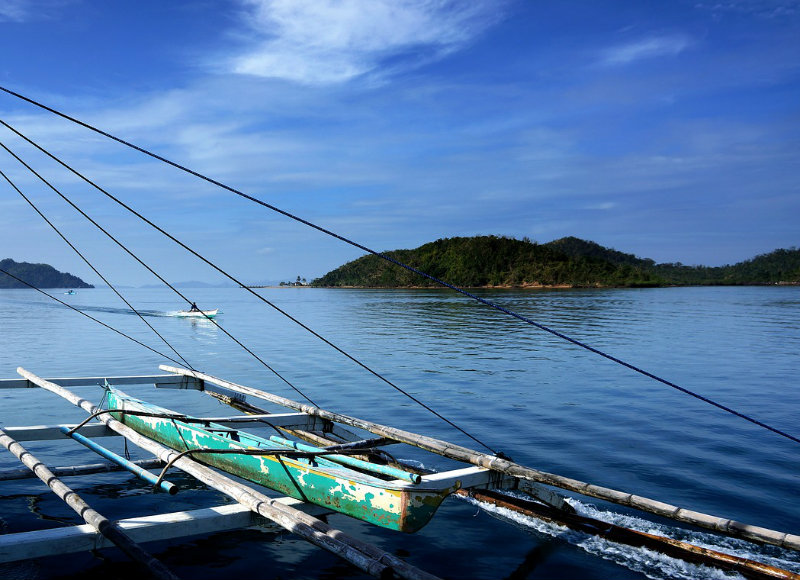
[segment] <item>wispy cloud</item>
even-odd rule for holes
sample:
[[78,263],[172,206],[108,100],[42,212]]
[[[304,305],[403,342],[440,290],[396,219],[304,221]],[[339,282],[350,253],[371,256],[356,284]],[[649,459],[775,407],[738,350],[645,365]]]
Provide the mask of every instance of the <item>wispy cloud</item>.
[[705,9],[716,13],[723,12],[734,12],[766,18],[778,18],[794,16],[800,13],[800,4],[795,0],[738,0],[720,1],[716,0],[711,2],[698,2],[695,6],[699,9]]
[[601,63],[608,66],[617,66],[630,64],[637,61],[654,58],[678,55],[690,46],[690,40],[685,36],[679,35],[661,36],[646,38],[633,42],[608,48],[601,54]]
[[0,21],[6,21],[19,22],[25,20],[32,11],[31,3],[27,0],[4,0],[0,5]]
[[585,206],[583,209],[593,211],[607,211],[612,210],[617,208],[619,204],[616,202],[611,201],[607,202],[602,202]]
[[232,59],[231,68],[236,73],[284,79],[307,84],[331,84],[340,83],[375,71],[379,66],[389,64],[402,69],[440,58],[466,45],[482,32],[502,18],[504,3],[493,0],[476,0],[466,3],[449,0],[242,0],[245,9],[243,15],[250,32],[250,49]]
[[0,22],[6,21],[15,22],[23,22],[33,20],[42,20],[54,17],[54,13],[59,9],[64,7],[74,2],[76,0],[0,0]]

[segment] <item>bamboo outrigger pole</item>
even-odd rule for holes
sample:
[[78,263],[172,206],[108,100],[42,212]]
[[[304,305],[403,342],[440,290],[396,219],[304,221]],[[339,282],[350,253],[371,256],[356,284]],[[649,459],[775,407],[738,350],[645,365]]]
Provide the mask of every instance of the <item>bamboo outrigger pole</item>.
[[[281,504],[272,498],[225,476],[184,456],[173,463],[177,467],[257,513],[310,542],[339,556],[370,575],[380,578],[394,576],[411,580],[437,580],[437,578],[374,546],[351,537],[319,520],[300,511]],[[169,463],[178,453],[142,435],[106,414],[96,417],[108,427],[138,446],[152,453],[165,463]],[[63,398],[91,414],[100,410],[89,401],[56,384],[41,378],[18,366],[17,372],[30,382]]]
[[85,522],[93,527],[101,534],[112,542],[128,556],[148,569],[153,577],[166,580],[178,580],[177,576],[170,571],[166,566],[147,552],[136,543],[115,524],[89,506],[81,497],[59,479],[40,461],[28,451],[18,442],[0,429],[0,443],[18,458],[46,484],[57,495],[71,508],[83,518]]
[[341,423],[427,450],[440,455],[503,473],[515,477],[541,483],[614,503],[708,529],[730,536],[800,551],[800,536],[742,523],[736,521],[686,509],[648,498],[533,469],[503,458],[483,453],[437,439],[333,412],[290,400],[255,388],[240,385],[199,372],[160,364],[160,370],[198,379],[226,389],[255,397],[320,418]]
[[[121,471],[125,468],[115,463],[99,463],[75,466],[65,466],[51,467],[50,469],[53,474],[58,477],[67,477]],[[20,468],[0,471],[0,481],[7,481],[34,478],[37,476],[27,468]],[[145,469],[150,469],[158,467],[163,467],[163,463],[157,459],[144,459],[131,462]]]

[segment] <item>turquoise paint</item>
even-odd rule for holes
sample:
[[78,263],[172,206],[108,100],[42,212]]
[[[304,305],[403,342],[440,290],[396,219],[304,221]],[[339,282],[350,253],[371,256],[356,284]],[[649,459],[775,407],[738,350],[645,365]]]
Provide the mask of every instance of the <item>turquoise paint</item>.
[[[313,460],[283,456],[271,456],[195,454],[195,459],[297,499],[323,506],[382,527],[407,532],[416,532],[429,521],[442,501],[453,489],[440,489],[393,485],[368,474],[362,473],[319,457]],[[168,419],[134,416],[111,413],[116,418],[137,431],[177,451],[193,448],[225,449],[240,448],[275,449],[278,445],[260,437],[214,424],[207,426]],[[174,412],[130,397],[115,389],[110,389],[107,397],[109,409],[143,410],[163,414],[174,414]],[[234,432],[240,441],[232,439]]]

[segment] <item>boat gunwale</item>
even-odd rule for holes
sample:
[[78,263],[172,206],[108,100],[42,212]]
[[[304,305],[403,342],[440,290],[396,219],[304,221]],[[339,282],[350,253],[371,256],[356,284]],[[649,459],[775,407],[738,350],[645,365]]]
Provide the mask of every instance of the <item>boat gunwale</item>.
[[[313,460],[325,465],[314,465],[295,459],[290,455],[302,453],[288,446],[275,443],[244,430],[230,428],[210,421],[208,427],[202,423],[186,422],[168,415],[175,412],[129,395],[118,389],[110,387],[119,399],[145,410],[155,409],[166,412],[164,417],[136,417],[144,422],[148,419],[180,424],[181,428],[207,435],[229,446],[240,447],[244,449],[260,449],[256,446],[248,447],[246,443],[229,438],[222,434],[213,432],[215,428],[224,433],[236,432],[242,440],[244,438],[271,446],[263,449],[271,452],[276,446],[286,449],[287,454],[266,454],[260,457],[276,463],[288,463],[295,469],[312,472],[323,477],[343,477],[361,485],[377,487],[404,494],[411,493],[437,495],[455,490],[451,483],[445,482],[439,485],[432,485],[423,478],[423,483],[416,484],[399,479],[384,480],[357,469],[336,463],[324,457],[318,457]],[[112,416],[119,414],[124,415],[125,408],[120,409],[109,409]],[[124,424],[129,424],[129,417],[115,417]],[[213,451],[209,450],[207,455],[212,455]],[[199,449],[196,454],[203,454]]]

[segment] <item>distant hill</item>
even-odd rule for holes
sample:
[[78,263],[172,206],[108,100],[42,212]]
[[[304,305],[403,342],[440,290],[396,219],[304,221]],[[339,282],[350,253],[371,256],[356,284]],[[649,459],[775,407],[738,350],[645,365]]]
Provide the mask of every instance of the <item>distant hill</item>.
[[[545,244],[494,236],[442,238],[414,249],[385,252],[387,256],[437,278],[462,287],[526,287],[549,286],[586,287],[633,287],[679,285],[800,283],[800,249],[778,250],[732,266],[710,267],[675,264],[657,264],[651,259],[641,258],[573,237],[564,238]],[[313,281],[311,285],[326,287],[418,287],[437,286],[434,282],[372,255],[367,255],[344,265]]]
[[[663,281],[638,265],[612,261],[592,254],[580,255],[577,245],[569,245],[574,254],[570,255],[555,245],[534,243],[529,241],[497,236],[443,238],[411,250],[386,251],[386,255],[438,278],[462,287],[503,286],[643,286],[661,285]],[[311,283],[315,286],[344,286],[389,287],[436,286],[433,282],[372,255],[368,255],[344,265]]]
[[[48,264],[35,264],[24,262],[16,262],[8,257],[0,262],[1,269],[37,288],[94,288],[72,274],[60,272]],[[0,288],[27,288],[29,287],[4,273],[0,272]]]
[[669,281],[678,284],[715,285],[749,285],[772,284],[800,284],[800,251],[796,248],[778,249],[766,254],[759,255],[752,259],[735,264],[718,267],[692,266],[686,266],[682,264],[659,264],[654,267],[655,272]]

